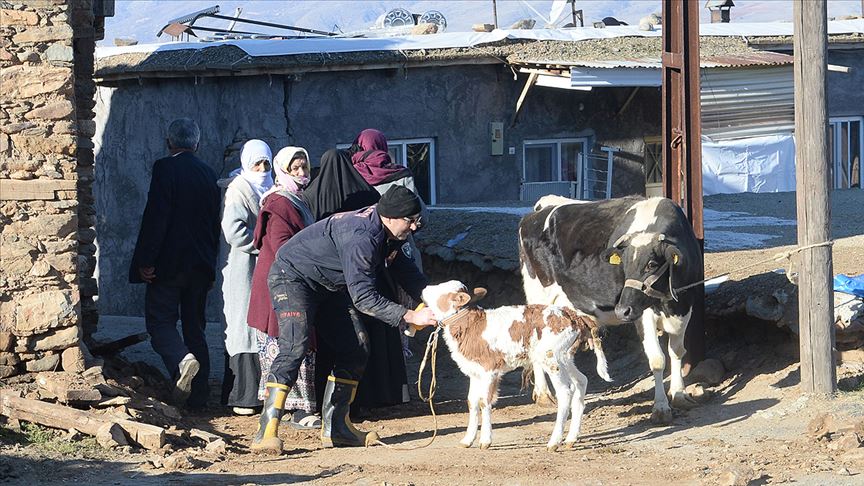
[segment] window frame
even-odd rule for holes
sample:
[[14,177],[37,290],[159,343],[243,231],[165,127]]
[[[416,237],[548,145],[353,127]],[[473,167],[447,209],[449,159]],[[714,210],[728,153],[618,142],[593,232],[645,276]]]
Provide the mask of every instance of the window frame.
[[[828,133],[834,136],[829,140],[832,177],[832,188],[836,189],[840,188],[842,172],[837,170],[842,159],[841,156],[842,144],[840,143],[842,134],[840,128],[842,123],[859,122],[858,144],[859,172],[858,189],[864,189],[864,170],[862,170],[862,164],[864,164],[864,116],[840,116],[836,117],[829,117],[828,123],[829,127]],[[853,188],[854,181],[849,180],[849,189]],[[852,174],[852,167],[850,164],[849,171],[850,179]],[[851,164],[853,159],[850,156],[849,163]],[[853,140],[850,135],[849,140]]]
[[530,182],[526,180],[526,149],[531,145],[546,145],[555,144],[555,155],[556,179],[552,181],[530,181],[533,182],[568,182],[562,179],[561,161],[562,157],[562,144],[567,143],[582,143],[581,157],[577,156],[577,165],[576,170],[579,178],[575,181],[580,189],[584,175],[584,169],[583,165],[588,153],[588,137],[570,137],[572,138],[549,139],[537,139],[523,140],[522,147],[522,167],[521,182]]

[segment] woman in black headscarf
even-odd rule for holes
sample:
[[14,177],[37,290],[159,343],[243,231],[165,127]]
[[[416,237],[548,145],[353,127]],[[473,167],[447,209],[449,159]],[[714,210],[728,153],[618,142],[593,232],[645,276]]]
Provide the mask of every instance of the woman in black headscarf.
[[[353,409],[394,405],[407,401],[407,377],[401,343],[400,330],[366,315],[364,319],[369,337],[370,353],[365,374],[360,381]],[[322,156],[319,172],[303,192],[303,196],[317,221],[336,213],[355,210],[378,203],[380,193],[364,179],[353,165],[350,154],[344,150],[330,149]],[[319,340],[316,367],[316,387],[317,403],[322,404],[327,377],[333,365],[333,353]],[[399,295],[392,281],[386,273],[378,277],[379,291],[382,295],[395,301]],[[325,305],[316,318],[322,320],[331,320],[338,317],[329,314]]]
[[324,153],[321,158],[320,168],[317,175],[303,191],[303,196],[317,222],[335,213],[360,209],[377,203],[380,197],[375,188],[366,182],[353,166],[350,155],[343,150],[331,149]]

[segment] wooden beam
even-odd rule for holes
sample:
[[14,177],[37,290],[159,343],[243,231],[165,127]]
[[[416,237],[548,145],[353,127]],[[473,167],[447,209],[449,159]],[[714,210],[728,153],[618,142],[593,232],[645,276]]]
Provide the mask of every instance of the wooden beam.
[[535,84],[539,76],[539,73],[533,70],[529,75],[525,85],[517,101],[515,109],[510,122],[510,127],[515,126],[518,116],[524,101],[530,88]]
[[13,200],[17,201],[34,200],[52,200],[56,199],[56,191],[75,191],[77,188],[77,180],[54,179],[20,180],[4,179],[0,179],[0,200]]
[[633,88],[630,94],[617,113],[617,116],[620,116],[626,109],[632,101],[637,93],[639,89],[639,87],[638,86]]
[[797,228],[799,246],[817,245],[800,252],[799,277],[799,323],[801,386],[803,391],[828,394],[836,392],[836,375],[832,351],[834,346],[833,277],[831,246],[827,244],[830,239],[830,193],[831,187],[827,134],[826,78],[827,74],[827,8],[825,2],[793,2],[794,79]]
[[133,441],[148,449],[154,450],[162,447],[165,442],[165,430],[156,426],[106,416],[46,402],[19,397],[13,390],[0,390],[0,413],[10,418],[34,423],[64,430],[75,429],[81,432],[92,436],[96,436],[110,430],[112,424],[117,424],[125,430]]

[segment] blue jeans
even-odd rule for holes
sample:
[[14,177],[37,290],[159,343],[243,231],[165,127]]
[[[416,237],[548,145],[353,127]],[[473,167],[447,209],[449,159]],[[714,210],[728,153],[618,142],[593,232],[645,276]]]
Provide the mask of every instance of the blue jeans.
[[[208,381],[210,370],[209,352],[204,332],[206,324],[205,313],[206,297],[211,284],[196,282],[176,286],[156,283],[147,284],[145,295],[145,316],[146,328],[151,338],[151,346],[160,356],[173,381],[179,377],[179,363],[190,351],[200,363],[200,369],[192,382],[191,393],[186,405],[197,407],[206,405],[209,394],[209,386]],[[181,322],[182,340],[177,328],[178,318]]]

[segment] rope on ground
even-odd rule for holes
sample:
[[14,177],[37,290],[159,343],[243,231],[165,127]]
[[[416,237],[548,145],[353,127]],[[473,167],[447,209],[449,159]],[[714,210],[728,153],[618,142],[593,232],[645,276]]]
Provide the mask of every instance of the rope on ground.
[[[433,399],[437,385],[436,371],[437,363],[437,353],[438,341],[442,327],[437,326],[430,334],[426,344],[426,349],[422,360],[419,367],[417,384],[418,394],[421,400],[428,402],[433,419],[433,433],[429,440],[424,444],[417,446],[402,447],[386,444],[379,439],[374,441],[374,443],[393,450],[406,451],[421,449],[429,446],[436,440],[438,429],[437,416],[434,407]],[[430,362],[431,376],[429,387],[428,396],[424,396],[422,385],[422,379],[427,360]]]
[[[779,262],[785,259],[789,261],[789,269],[786,273],[787,278],[791,283],[796,284],[793,279],[794,273],[793,274],[794,262],[791,257],[800,252],[805,250],[823,246],[833,246],[835,240],[829,240],[823,242],[797,247],[787,251],[778,253],[769,258],[761,260],[751,264],[739,268],[733,271],[737,272],[770,262],[774,261]],[[675,293],[683,291],[704,283],[709,280],[730,275],[732,272],[727,272],[675,289]]]

